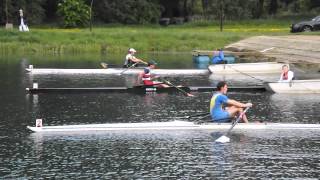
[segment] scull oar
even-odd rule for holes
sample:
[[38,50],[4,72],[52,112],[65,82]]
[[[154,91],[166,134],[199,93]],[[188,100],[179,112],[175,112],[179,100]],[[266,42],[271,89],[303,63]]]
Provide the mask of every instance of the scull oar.
[[240,120],[249,108],[248,106],[239,116],[236,120],[232,125],[228,131],[223,135],[214,141],[216,142],[225,143],[230,142],[230,138],[226,136],[231,132],[231,131],[234,127]]
[[103,69],[113,68],[120,67],[115,64],[110,64],[103,62],[100,63],[100,64]]
[[119,73],[121,74],[118,75],[121,75],[128,70],[136,66],[137,64],[142,63],[147,65],[149,63],[147,63],[143,61],[141,62],[137,62],[132,65],[126,69]]
[[139,63],[137,62],[131,65],[131,66],[119,73],[119,75],[121,75],[128,70],[134,67]]
[[170,82],[164,79],[161,80],[163,81],[170,86],[174,87],[175,88],[180,91],[187,96],[192,97],[195,95],[191,95],[193,94],[187,92],[180,88],[174,85]]

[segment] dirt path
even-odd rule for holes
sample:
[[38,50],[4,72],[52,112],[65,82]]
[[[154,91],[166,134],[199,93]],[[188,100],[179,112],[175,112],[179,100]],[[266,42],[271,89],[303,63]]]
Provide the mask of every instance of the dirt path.
[[258,36],[245,39],[233,44],[228,45],[226,48],[237,49],[237,51],[259,51],[264,55],[268,57],[274,57],[278,61],[293,63],[304,63],[320,64],[320,36],[310,35],[311,36],[303,35],[294,35],[290,36]]

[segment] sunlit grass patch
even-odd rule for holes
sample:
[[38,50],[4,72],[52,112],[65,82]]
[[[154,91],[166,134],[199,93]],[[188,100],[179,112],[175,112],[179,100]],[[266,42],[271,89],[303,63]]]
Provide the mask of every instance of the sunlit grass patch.
[[[158,51],[179,52],[189,52],[195,49],[211,49],[223,47],[229,44],[251,36],[268,35],[289,35],[289,22],[272,20],[257,20],[253,21],[226,21],[223,28],[223,32],[220,32],[219,22],[187,23],[183,25],[171,25],[167,27],[162,27],[158,25],[149,25],[143,26],[136,25],[132,26],[116,25],[110,25],[103,27],[94,27],[91,33],[88,28],[84,29],[67,29],[30,27],[30,32],[20,32],[17,30],[7,31],[0,28],[0,52],[5,52],[14,53],[16,52],[27,53],[99,53],[102,51],[106,51],[114,53],[121,53],[126,52],[129,47],[133,47],[140,52]],[[316,32],[311,34],[318,35]]]

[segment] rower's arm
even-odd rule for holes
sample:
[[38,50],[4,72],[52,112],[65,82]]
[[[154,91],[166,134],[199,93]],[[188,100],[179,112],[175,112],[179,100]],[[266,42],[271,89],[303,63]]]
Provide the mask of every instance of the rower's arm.
[[140,59],[135,57],[132,57],[131,60],[136,63],[140,62],[144,64],[148,64],[147,63]]
[[233,105],[237,107],[243,107],[241,108],[250,107],[253,105],[250,103],[246,103],[246,104],[236,101],[237,100],[228,99],[227,103],[231,105]]

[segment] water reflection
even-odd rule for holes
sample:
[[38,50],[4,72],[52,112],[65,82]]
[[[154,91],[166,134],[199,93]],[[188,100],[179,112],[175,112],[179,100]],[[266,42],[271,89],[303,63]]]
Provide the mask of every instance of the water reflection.
[[[41,171],[43,176],[53,177],[49,172],[60,172],[53,174],[57,177],[68,177],[75,174],[81,174],[85,178],[102,177],[110,179],[119,178],[172,178],[176,179],[211,178],[230,178],[241,177],[252,178],[285,177],[289,178],[298,177],[317,177],[317,168],[313,166],[308,166],[304,164],[315,164],[320,158],[317,154],[318,150],[316,143],[320,143],[319,132],[308,132],[298,131],[294,133],[287,131],[276,132],[264,131],[248,131],[231,133],[231,143],[221,144],[213,142],[219,135],[208,131],[192,131],[147,131],[111,132],[77,133],[51,134],[31,133],[28,138],[34,143],[33,151],[29,151],[27,157],[36,157],[39,165],[43,162],[50,161],[50,171]],[[33,172],[28,175],[33,178],[37,173]],[[291,172],[292,168],[300,170]],[[95,177],[91,174],[94,169]],[[78,165],[82,168],[77,169]],[[82,173],[85,169],[86,173]],[[292,173],[285,173],[287,171]]]
[[[171,121],[177,119],[185,120],[185,116],[208,111],[209,101],[212,93],[196,93],[194,98],[185,97],[180,94],[156,94],[138,95],[126,93],[70,94],[41,94],[35,95],[25,94],[25,88],[31,86],[34,81],[38,82],[40,87],[85,87],[124,86],[126,79],[122,76],[106,76],[102,75],[66,76],[51,75],[45,76],[29,76],[24,72],[24,67],[28,62],[24,61],[20,64],[20,59],[3,58],[0,62],[0,81],[5,88],[1,88],[0,140],[1,172],[0,179],[75,179],[136,179],[243,179],[284,179],[309,178],[317,179],[319,175],[320,154],[319,150],[320,136],[319,131],[290,130],[284,131],[234,131],[230,134],[231,142],[223,146],[215,144],[214,140],[220,136],[222,132],[200,131],[157,131],[147,132],[143,131],[133,132],[96,132],[87,134],[50,134],[32,133],[26,129],[26,125],[34,125],[35,118],[44,118],[44,125],[51,125],[130,122]],[[264,117],[269,121],[274,122],[319,123],[319,95],[284,95],[250,92],[252,93],[229,93],[230,98],[242,101],[252,100],[255,106],[249,112],[250,118],[259,120]],[[27,60],[38,67],[83,68],[98,68],[101,56],[68,58],[62,57],[40,57]],[[183,76],[179,77],[170,77],[170,81],[177,84],[198,85],[211,85],[211,80],[206,76]],[[188,64],[175,55],[158,63],[161,68],[172,68],[177,60],[180,68],[190,68],[192,63]],[[103,61],[112,59],[110,55]],[[185,60],[191,59],[189,54]],[[121,62],[115,59],[115,63]]]
[[281,121],[287,122],[291,122],[302,123],[300,122],[309,123],[319,123],[320,117],[319,113],[317,113],[320,106],[320,96],[317,94],[272,94],[269,99],[269,101],[271,105],[271,112],[275,113],[280,114],[281,118]]

